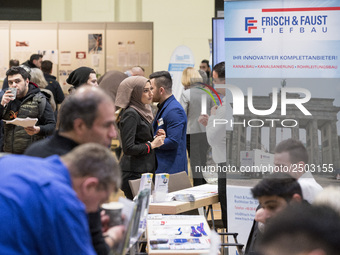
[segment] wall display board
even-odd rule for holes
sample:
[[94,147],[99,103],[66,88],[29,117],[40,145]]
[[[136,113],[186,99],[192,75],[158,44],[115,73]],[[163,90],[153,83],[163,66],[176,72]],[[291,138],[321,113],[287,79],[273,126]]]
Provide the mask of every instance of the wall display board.
[[107,52],[106,57],[106,70],[116,70],[124,72],[134,66],[140,66],[144,68],[146,77],[148,77],[153,71],[153,30],[153,23],[147,23],[122,22],[120,23],[107,23],[106,32],[106,48]]
[[239,166],[240,158],[240,151],[245,149],[247,143],[251,143],[251,150],[263,148],[273,154],[275,146],[282,140],[290,138],[301,140],[306,146],[309,156],[309,162],[305,169],[315,173],[326,174],[334,174],[334,170],[340,167],[339,137],[340,131],[340,91],[339,87],[340,77],[340,37],[338,26],[340,19],[340,6],[339,1],[275,0],[263,1],[225,1],[225,49],[227,89],[233,97],[233,111],[235,122],[242,124],[233,125],[233,152],[232,161]]
[[87,66],[93,68],[96,72],[98,76],[105,74],[105,56],[106,52],[102,42],[105,40],[105,23],[59,23],[59,37],[58,37],[60,61],[59,62],[59,81],[65,93],[70,86],[65,82],[70,73],[75,69],[82,66]]
[[52,75],[56,76],[65,93],[70,86],[66,82],[68,75],[75,69],[82,66],[92,67],[96,72],[99,77],[109,70],[114,70],[125,71],[136,65],[144,67],[146,76],[153,72],[153,23],[149,22],[125,22],[121,23],[112,22],[108,23],[102,22],[89,23],[83,22],[57,22],[21,21],[4,21],[0,23],[0,35],[2,40],[0,42],[0,86],[8,67],[8,63],[10,59],[18,59],[22,63],[28,60],[32,54],[43,54],[43,60],[49,60],[54,63]]
[[[55,22],[48,22],[44,23],[36,21],[24,21],[14,21],[10,23],[10,55],[11,59],[18,59],[21,64],[29,59],[32,54],[37,53],[43,54],[47,52],[51,52],[57,49],[58,24]],[[56,75],[57,74],[57,70],[53,70],[53,74]]]
[[2,83],[6,75],[5,74],[8,68],[9,58],[9,52],[5,49],[9,49],[9,22],[0,22],[0,39],[1,37],[0,44],[0,90],[2,87]]

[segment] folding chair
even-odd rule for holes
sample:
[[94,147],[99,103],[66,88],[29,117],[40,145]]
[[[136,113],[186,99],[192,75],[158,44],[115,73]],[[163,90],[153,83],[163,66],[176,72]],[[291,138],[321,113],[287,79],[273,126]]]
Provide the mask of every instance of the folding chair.
[[172,192],[188,188],[192,187],[190,180],[186,172],[184,171],[178,173],[172,174],[169,175],[169,180],[168,189],[169,193]]
[[141,179],[139,178],[140,179],[130,180],[128,181],[129,183],[130,188],[133,196],[134,198],[137,195],[139,190]]
[[[133,196],[134,197],[138,194],[141,181],[141,178],[133,180],[131,180],[128,181],[129,183],[130,188]],[[152,181],[151,186],[151,192],[154,188],[154,185]]]

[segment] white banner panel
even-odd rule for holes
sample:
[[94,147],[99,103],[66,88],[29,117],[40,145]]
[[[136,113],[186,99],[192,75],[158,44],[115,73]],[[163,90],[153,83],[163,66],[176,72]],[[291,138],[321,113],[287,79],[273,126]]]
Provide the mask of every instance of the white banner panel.
[[307,0],[291,1],[231,1],[225,2],[225,38],[226,60],[226,75],[231,78],[340,78],[340,64],[340,35],[339,31],[340,17],[340,2],[335,0],[325,1],[311,1]]

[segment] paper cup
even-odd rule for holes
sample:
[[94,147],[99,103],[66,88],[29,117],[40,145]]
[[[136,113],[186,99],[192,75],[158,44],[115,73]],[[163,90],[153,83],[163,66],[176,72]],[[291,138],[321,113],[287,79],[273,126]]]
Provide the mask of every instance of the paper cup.
[[17,92],[17,88],[10,88],[12,87],[8,88],[8,90],[10,90],[13,95],[14,96],[12,96],[15,100]]
[[122,213],[123,204],[119,202],[112,202],[108,203],[102,204],[102,208],[104,209],[106,214],[108,215],[110,219],[109,226],[110,227],[118,225],[122,225],[123,223],[122,217],[121,213]]

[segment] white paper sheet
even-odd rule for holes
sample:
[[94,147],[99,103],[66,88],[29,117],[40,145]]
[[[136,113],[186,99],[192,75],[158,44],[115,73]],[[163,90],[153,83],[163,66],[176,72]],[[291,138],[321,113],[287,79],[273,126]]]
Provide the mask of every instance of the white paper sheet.
[[11,124],[24,127],[31,127],[35,125],[36,124],[38,120],[37,118],[33,118],[33,119],[28,117],[26,118],[17,118],[10,121],[6,120],[2,120],[7,124]]

